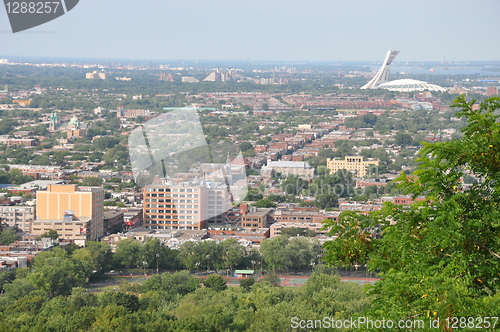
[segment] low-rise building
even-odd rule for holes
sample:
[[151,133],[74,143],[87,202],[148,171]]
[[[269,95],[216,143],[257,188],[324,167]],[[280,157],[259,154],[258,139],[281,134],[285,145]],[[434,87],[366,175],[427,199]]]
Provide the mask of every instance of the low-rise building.
[[269,208],[270,209],[258,209],[254,211],[247,213],[242,217],[241,226],[244,228],[255,229],[264,228],[268,228],[272,222],[270,218],[270,214],[273,210]]
[[344,160],[338,159],[327,159],[327,167],[330,171],[331,174],[335,174],[338,171],[344,169],[355,174],[355,176],[364,177],[376,171],[376,169],[370,169],[373,167],[378,167],[379,163],[379,160],[375,158],[369,158],[365,160],[363,156],[345,156]]
[[297,175],[302,177],[311,178],[314,176],[314,168],[311,167],[308,162],[302,161],[268,161],[266,166],[262,167],[261,175],[270,177],[273,172],[282,174],[282,176]]
[[11,138],[10,139],[8,135],[1,135],[0,138],[0,144],[5,144],[10,147],[10,146],[19,145],[34,146],[36,145],[36,141],[35,139],[25,138]]
[[30,232],[31,223],[35,217],[35,205],[0,205],[0,215],[2,222],[6,224],[10,227],[18,227],[22,231],[26,233]]
[[288,222],[278,222],[273,224],[270,227],[270,238],[272,238],[281,235],[281,230],[284,228],[295,228],[308,229],[313,231],[317,233],[318,234],[325,234],[329,231],[321,228],[325,225],[322,223],[304,223],[300,222],[296,223]]
[[122,229],[124,225],[124,212],[116,210],[114,211],[105,211],[104,214],[103,225],[105,234],[106,233],[113,233]]

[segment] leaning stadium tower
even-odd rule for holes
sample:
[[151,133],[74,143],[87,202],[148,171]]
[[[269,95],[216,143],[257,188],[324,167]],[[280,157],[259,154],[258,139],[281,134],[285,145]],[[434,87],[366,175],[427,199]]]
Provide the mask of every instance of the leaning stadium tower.
[[387,53],[383,63],[381,67],[377,73],[368,83],[364,85],[361,89],[375,89],[381,84],[388,82],[388,77],[390,66],[392,62],[399,53],[399,51],[389,50]]

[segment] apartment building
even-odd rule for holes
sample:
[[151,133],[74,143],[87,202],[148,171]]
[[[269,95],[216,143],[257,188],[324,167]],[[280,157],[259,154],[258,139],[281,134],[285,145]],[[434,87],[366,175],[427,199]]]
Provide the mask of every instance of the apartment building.
[[30,232],[31,223],[35,217],[35,206],[25,205],[0,205],[0,215],[2,222],[7,224],[10,227],[17,227],[21,230],[26,233]]
[[251,229],[268,228],[271,223],[272,225],[272,221],[270,215],[273,210],[269,208],[270,209],[257,209],[254,211],[246,213],[242,218],[241,225],[244,228]]
[[100,187],[80,187],[76,185],[48,185],[46,191],[37,191],[36,195],[37,199],[36,206],[36,219],[32,222],[31,233],[36,235],[40,235],[50,230],[56,230],[61,239],[70,240],[79,245],[84,245],[87,240],[96,240],[104,235],[104,213],[103,209],[104,195],[104,190]]
[[207,197],[206,187],[197,185],[184,185],[168,184],[163,184],[149,185],[144,188],[144,224],[146,228],[157,229],[186,229],[197,230],[206,228],[206,207],[202,202],[206,201]]
[[368,158],[365,160],[363,156],[345,156],[344,160],[338,159],[327,159],[327,167],[330,171],[330,174],[335,174],[339,170],[344,169],[353,173],[358,177],[364,177],[372,173],[376,173],[376,170],[372,168],[379,166],[379,160],[375,158]]

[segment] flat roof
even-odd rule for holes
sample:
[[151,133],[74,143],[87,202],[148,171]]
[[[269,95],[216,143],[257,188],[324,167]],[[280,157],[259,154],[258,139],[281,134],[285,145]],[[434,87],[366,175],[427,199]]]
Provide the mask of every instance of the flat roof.
[[253,274],[256,272],[253,270],[235,270],[235,273],[238,274]]

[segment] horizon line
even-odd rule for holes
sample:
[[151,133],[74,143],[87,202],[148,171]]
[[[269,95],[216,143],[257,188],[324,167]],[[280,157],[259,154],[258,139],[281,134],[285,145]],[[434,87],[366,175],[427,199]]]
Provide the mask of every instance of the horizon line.
[[[342,58],[338,58],[341,60],[287,60],[265,59],[257,59],[253,60],[249,59],[245,60],[241,59],[174,59],[146,58],[130,58],[108,57],[84,57],[62,56],[42,56],[20,55],[0,55],[0,59],[18,58],[22,59],[24,58],[47,59],[81,60],[120,61],[152,61],[156,62],[163,61],[172,61],[200,62],[230,62],[245,63],[249,64],[257,62],[259,63],[274,62],[272,63],[281,62],[302,64],[311,63],[327,63],[332,64],[355,63],[382,63],[384,59],[372,60],[345,60]],[[435,60],[404,60],[404,59],[393,62],[396,63],[420,63],[424,62],[451,63],[490,62],[496,63],[497,62],[496,58],[488,60],[449,60],[443,61],[443,59]]]

